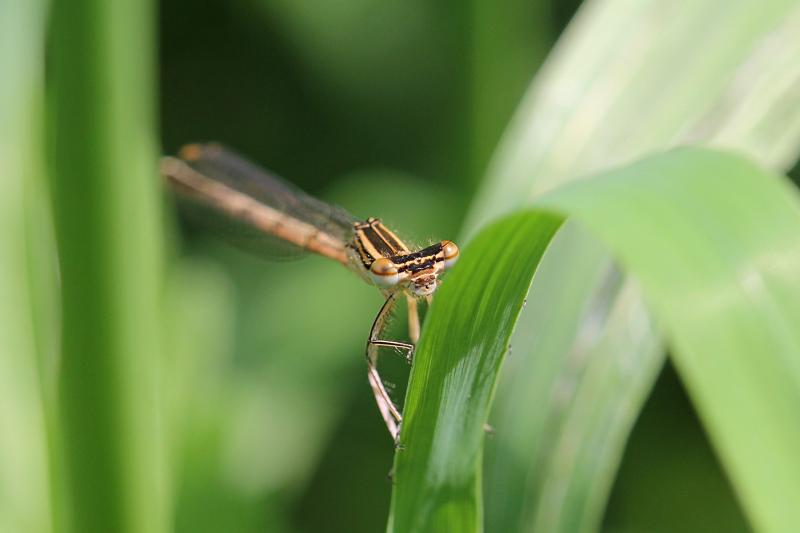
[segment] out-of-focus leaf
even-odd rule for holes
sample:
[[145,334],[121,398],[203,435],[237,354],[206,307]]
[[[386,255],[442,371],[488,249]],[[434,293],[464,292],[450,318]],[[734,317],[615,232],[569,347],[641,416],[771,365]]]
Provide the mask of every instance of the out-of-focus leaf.
[[58,528],[70,531],[114,531],[158,533],[167,529],[169,517],[159,375],[161,356],[160,291],[162,287],[161,217],[157,175],[154,111],[154,53],[153,2],[134,0],[107,2],[75,2],[53,1],[49,88],[49,108],[54,217],[60,263],[62,335],[57,407],[60,425],[59,455],[64,459],[64,490],[67,512]]
[[43,180],[41,122],[44,69],[43,47],[45,20],[45,2],[33,0],[29,2],[0,2],[0,96],[0,435],[0,530],[31,533],[46,532],[52,530],[52,505],[45,414],[44,370],[38,365],[35,314],[35,297],[37,277],[32,271],[31,259],[36,259],[36,251],[26,241],[32,221],[25,209],[31,206],[41,207],[43,199],[36,195]]
[[[585,3],[531,86],[497,152],[471,214],[467,229],[474,232],[483,222],[528,203],[538,195],[561,184],[661,148],[689,141],[739,148],[770,167],[783,168],[794,160],[800,129],[797,100],[800,83],[800,65],[794,60],[800,52],[800,7],[787,1],[728,3],[716,0],[697,2],[591,0]],[[638,313],[644,308],[627,281],[617,281],[606,252],[596,247],[584,229],[568,223],[544,259],[513,342],[514,355],[501,383],[492,418],[498,432],[488,447],[486,476],[487,524],[488,530],[591,531],[598,525],[626,438],[664,357],[645,314],[630,324],[610,318]],[[638,354],[637,373],[623,374],[601,394],[610,368],[625,369],[632,354]],[[578,438],[572,418],[589,410],[606,422],[587,426]],[[567,455],[559,451],[576,443],[583,450]],[[564,471],[572,472],[573,488],[563,482]],[[624,304],[615,303],[617,291],[625,291]]]
[[[640,285],[673,346],[677,364],[753,524],[764,531],[787,531],[800,520],[793,496],[800,491],[800,464],[794,451],[800,444],[800,421],[794,412],[800,401],[800,332],[792,326],[800,320],[800,285],[795,274],[800,264],[800,201],[787,184],[738,156],[698,149],[685,149],[656,156],[554,192],[541,199],[541,207],[569,214],[600,236]],[[497,374],[529,281],[551,236],[561,223],[561,216],[538,212],[514,216],[485,229],[465,251],[463,260],[442,289],[425,327],[413,370],[401,440],[395,463],[396,482],[389,531],[482,530],[480,472],[483,431]],[[585,410],[573,416],[578,438],[585,427],[604,423]],[[610,321],[635,327],[642,314],[621,315],[613,308]],[[559,472],[575,491],[583,485],[571,482],[575,471]],[[572,523],[558,527],[586,528],[579,514]],[[637,357],[629,357],[626,367],[636,374]],[[624,375],[625,367],[612,367],[610,375]],[[582,449],[561,449],[558,458]]]
[[792,104],[800,91],[800,67],[793,61],[800,46],[794,38],[800,22],[800,7],[790,0],[746,1],[732,5],[721,0],[694,2],[668,2],[664,0],[593,0],[584,5],[551,54],[517,112],[478,195],[467,227],[474,232],[481,224],[542,193],[598,167],[622,164],[656,148],[702,141],[751,153],[756,160],[772,166],[785,166],[794,162],[800,130],[800,110]]
[[788,532],[800,521],[795,495],[800,493],[800,464],[796,452],[800,443],[800,417],[796,416],[800,398],[800,287],[800,200],[792,185],[740,157],[697,149],[684,149],[660,155],[548,194],[537,203],[567,213],[597,234],[612,250],[623,267],[641,286],[646,299],[670,343],[672,356],[750,519],[757,531]]

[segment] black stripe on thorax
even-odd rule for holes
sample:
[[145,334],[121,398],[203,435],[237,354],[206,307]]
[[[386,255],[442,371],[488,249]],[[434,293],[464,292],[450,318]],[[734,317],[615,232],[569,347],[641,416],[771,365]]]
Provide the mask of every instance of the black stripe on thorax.
[[371,218],[369,222],[371,226],[382,240],[392,249],[394,250],[393,255],[407,251],[406,245],[402,242],[385,226],[377,219]]
[[431,268],[438,262],[443,261],[443,259],[437,259],[433,257],[426,261],[419,263],[412,263],[406,264],[398,268],[398,272],[403,272],[408,271],[413,274],[417,272]]
[[408,252],[408,247],[377,219],[372,217],[365,222],[354,223],[356,248],[360,253],[362,261],[368,268],[374,260],[380,257],[390,258]]
[[364,236],[377,250],[380,255],[384,257],[391,257],[400,251],[396,248],[392,247],[388,241],[384,238],[375,226],[370,225],[362,230]]
[[[374,261],[380,257],[390,258],[397,267],[399,272],[408,272],[412,274],[431,268],[445,259],[436,257],[441,254],[443,246],[441,242],[437,243],[415,252],[408,253],[408,248],[389,230],[378,219],[370,218],[367,222],[355,223],[355,237],[352,246],[358,254],[364,268],[369,270]],[[377,256],[373,252],[377,252]]]
[[424,257],[435,256],[442,252],[442,243],[439,242],[416,252],[400,256],[396,256],[391,258],[395,264],[402,264]]
[[358,233],[357,233],[353,241],[352,247],[355,249],[358,254],[364,268],[368,270],[375,259],[366,251],[362,243]]

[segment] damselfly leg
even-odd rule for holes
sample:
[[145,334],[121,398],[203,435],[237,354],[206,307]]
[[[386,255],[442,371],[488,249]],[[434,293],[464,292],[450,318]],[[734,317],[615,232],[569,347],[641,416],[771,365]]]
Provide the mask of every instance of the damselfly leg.
[[[408,362],[412,362],[415,345],[411,343],[382,339],[389,318],[396,302],[398,293],[394,291],[384,303],[374,321],[366,345],[366,356],[368,367],[368,378],[380,412],[389,431],[395,443],[399,445],[399,435],[402,416],[386,389],[378,371],[377,364],[380,348],[384,347],[392,349],[405,357]],[[416,300],[414,300],[413,313],[418,327]],[[409,304],[409,314],[413,307]],[[413,320],[409,316],[410,326]]]
[[[420,324],[417,299],[411,295],[407,295],[408,318],[409,338],[412,344],[416,345],[418,343],[420,332]],[[411,357],[409,357],[409,362],[411,362]]]

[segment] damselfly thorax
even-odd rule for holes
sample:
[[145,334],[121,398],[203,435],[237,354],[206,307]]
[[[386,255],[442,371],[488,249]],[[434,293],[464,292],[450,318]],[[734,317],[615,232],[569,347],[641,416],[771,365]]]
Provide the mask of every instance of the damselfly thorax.
[[[381,413],[393,438],[398,441],[401,414],[390,398],[377,371],[378,348],[383,347],[402,352],[411,363],[415,344],[419,335],[418,298],[430,299],[441,281],[439,276],[458,259],[459,249],[452,241],[442,241],[417,250],[411,248],[377,218],[358,220],[342,209],[312,197],[295,187],[217,144],[191,144],[180,150],[179,158],[163,157],[160,171],[180,196],[211,213],[221,214],[257,236],[265,248],[278,244],[312,252],[332,259],[346,266],[382,291],[387,300],[374,320],[366,346],[369,380]],[[382,339],[387,319],[400,295],[408,300],[410,343]]]
[[366,222],[354,224],[355,234],[349,248],[357,253],[354,260],[358,261],[363,270],[368,272],[372,281],[381,288],[405,287],[412,295],[420,297],[431,296],[440,282],[438,275],[451,266],[457,258],[459,252],[457,246],[450,241],[442,241],[412,253],[405,244],[376,218],[369,218]]

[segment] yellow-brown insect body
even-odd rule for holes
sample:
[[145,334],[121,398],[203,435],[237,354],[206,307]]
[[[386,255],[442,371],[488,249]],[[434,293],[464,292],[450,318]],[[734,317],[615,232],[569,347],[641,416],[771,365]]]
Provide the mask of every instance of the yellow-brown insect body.
[[458,248],[450,241],[443,241],[414,252],[379,220],[371,217],[365,222],[354,223],[354,239],[349,246],[351,250],[351,262],[361,275],[385,291],[403,289],[417,297],[430,296],[436,289],[439,282],[438,275],[454,263],[458,255]]

